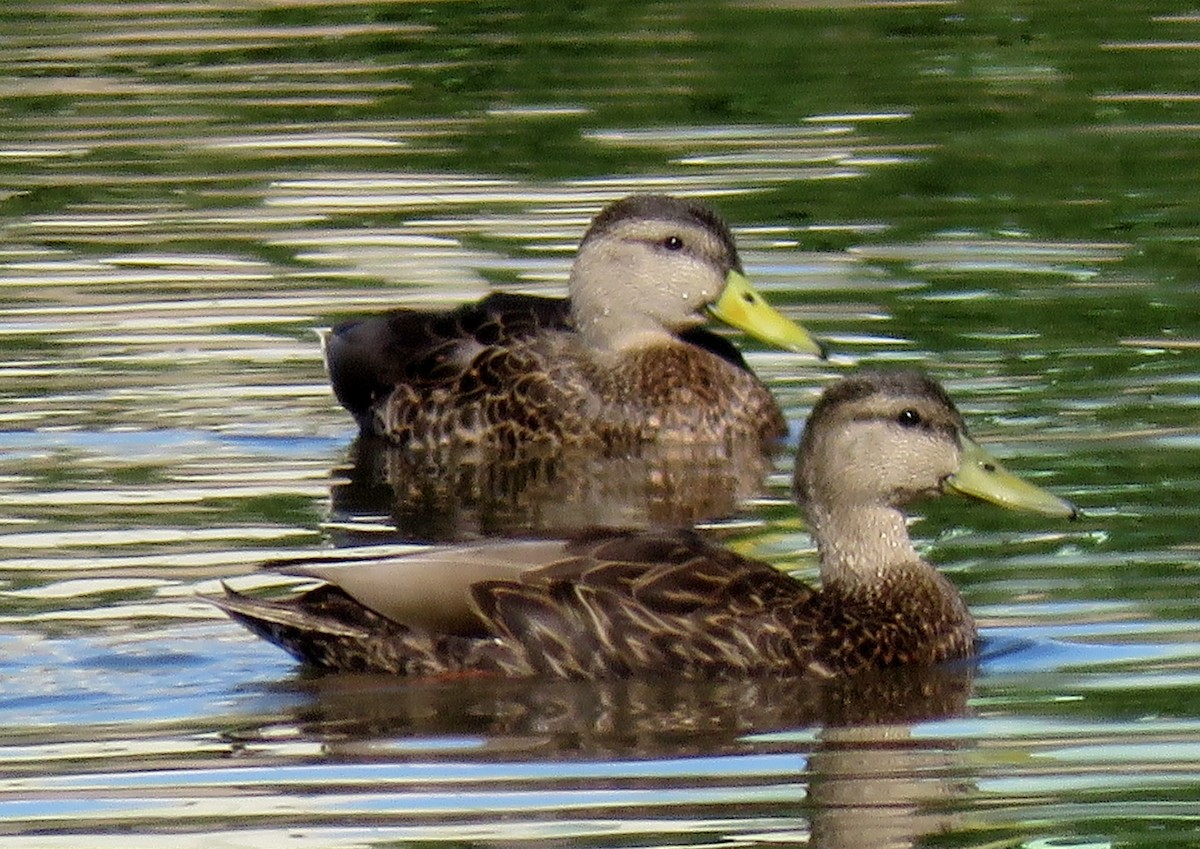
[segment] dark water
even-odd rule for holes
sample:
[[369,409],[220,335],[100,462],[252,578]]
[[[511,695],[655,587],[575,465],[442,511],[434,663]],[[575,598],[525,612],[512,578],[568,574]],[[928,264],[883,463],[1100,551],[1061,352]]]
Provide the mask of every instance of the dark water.
[[[598,3],[549,10],[502,4],[283,3],[9,4],[0,25],[0,648],[0,843],[28,847],[478,845],[691,846],[1179,846],[1200,844],[1199,534],[1200,259],[1200,16],[1168,3],[907,3]],[[499,288],[559,293],[581,228],[602,203],[636,190],[704,197],[734,223],[747,271],[773,301],[829,340],[839,356],[827,365],[741,343],[798,428],[821,386],[855,362],[921,364],[946,383],[978,435],[1020,471],[1082,505],[1088,518],[1069,527],[948,500],[923,507],[913,533],[963,591],[988,639],[982,666],[814,692],[772,685],[414,682],[308,674],[197,599],[227,579],[253,589],[261,560],[392,538],[387,507],[340,509],[335,496],[352,469],[353,424],[328,393],[314,328],[396,304],[445,305]],[[787,506],[787,459],[724,533],[733,545],[811,574],[811,545]]]

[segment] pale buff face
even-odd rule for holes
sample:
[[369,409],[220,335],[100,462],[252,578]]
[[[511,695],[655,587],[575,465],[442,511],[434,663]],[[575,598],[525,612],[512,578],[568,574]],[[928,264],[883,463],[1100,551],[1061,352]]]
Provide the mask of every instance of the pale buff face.
[[590,326],[602,326],[610,340],[638,333],[675,332],[705,321],[702,311],[722,294],[728,273],[738,263],[722,235],[707,227],[677,219],[652,219],[632,217],[610,223],[602,233],[583,241],[570,280],[570,299],[583,333]]
[[817,500],[834,506],[851,505],[882,505],[899,507],[919,497],[940,493],[947,478],[958,469],[962,458],[959,437],[962,427],[956,411],[931,398],[906,394],[874,394],[840,404],[820,421],[817,429],[806,438],[805,464],[797,469],[807,500]]

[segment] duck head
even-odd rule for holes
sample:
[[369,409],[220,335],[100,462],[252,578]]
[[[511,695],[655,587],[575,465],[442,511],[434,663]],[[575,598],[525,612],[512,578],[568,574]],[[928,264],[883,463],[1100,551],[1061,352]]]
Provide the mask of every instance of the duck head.
[[700,324],[710,315],[777,347],[825,356],[825,348],[804,329],[775,310],[753,288],[743,272],[733,237],[724,222],[706,206],[663,195],[635,195],[609,205],[594,219],[581,242],[569,283],[572,308],[580,332],[596,350],[618,351],[635,349],[666,341],[679,332]]
[[964,420],[944,390],[932,379],[916,371],[864,371],[830,386],[816,404],[806,426],[797,457],[794,487],[797,500],[807,517],[822,554],[822,567],[826,580],[875,580],[892,564],[919,561],[907,534],[903,508],[916,499],[950,493],[962,495],[1012,509],[1030,511],[1053,517],[1075,519],[1079,514],[1074,505],[1010,473],[968,434]]

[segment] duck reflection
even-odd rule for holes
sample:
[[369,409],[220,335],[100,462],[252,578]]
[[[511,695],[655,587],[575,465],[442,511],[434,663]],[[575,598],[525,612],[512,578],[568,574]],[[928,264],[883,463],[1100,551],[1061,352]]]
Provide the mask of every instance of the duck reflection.
[[[967,715],[975,670],[970,663],[934,667],[878,670],[830,679],[662,680],[633,679],[593,681],[468,678],[402,679],[384,675],[318,674],[279,684],[301,700],[288,718],[304,737],[318,737],[328,755],[342,761],[403,759],[413,740],[478,740],[471,749],[452,748],[450,757],[485,761],[542,760],[643,760],[764,754],[784,755],[750,777],[738,775],[732,799],[752,797],[755,784],[774,789],[797,786],[795,799],[753,808],[756,828],[771,818],[808,821],[807,844],[825,848],[915,846],[928,835],[957,826],[951,801],[972,791],[960,742],[938,739],[935,733],[914,734],[914,726]],[[697,779],[691,770],[675,779],[666,768],[654,780],[667,788],[692,786]],[[617,790],[633,778],[596,779]],[[733,802],[740,810],[729,814],[730,828],[736,828],[742,802]],[[421,758],[438,757],[436,744],[422,750]],[[637,810],[621,809],[621,818],[637,817]]]
[[349,742],[386,736],[480,735],[490,739],[539,737],[548,750],[576,749],[588,755],[614,751],[633,758],[742,749],[745,736],[822,726],[827,729],[906,724],[965,715],[974,675],[973,665],[965,664],[874,670],[826,679],[795,677],[728,680],[627,678],[596,681],[458,676],[406,679],[390,675],[316,672],[278,685],[304,697],[293,719],[307,730]]
[[351,447],[349,464],[334,471],[331,524],[338,544],[355,544],[377,539],[380,520],[392,527],[395,538],[415,541],[450,542],[496,536],[564,534],[587,525],[626,527],[681,526],[732,516],[744,501],[760,493],[774,460],[756,443],[746,441],[718,444],[654,444],[634,454],[616,454],[581,446],[544,455],[532,450],[518,451],[485,462],[439,456],[433,469],[428,457],[416,456],[384,439],[363,434]]

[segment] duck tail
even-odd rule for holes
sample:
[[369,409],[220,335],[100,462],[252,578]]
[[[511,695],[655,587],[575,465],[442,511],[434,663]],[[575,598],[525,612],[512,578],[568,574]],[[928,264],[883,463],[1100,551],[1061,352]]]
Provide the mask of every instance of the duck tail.
[[338,588],[325,584],[291,599],[276,601],[252,598],[223,584],[224,597],[206,597],[209,601],[256,635],[285,650],[303,663],[334,670],[412,675],[436,675],[460,670],[461,653],[441,639],[394,622],[360,605]]

